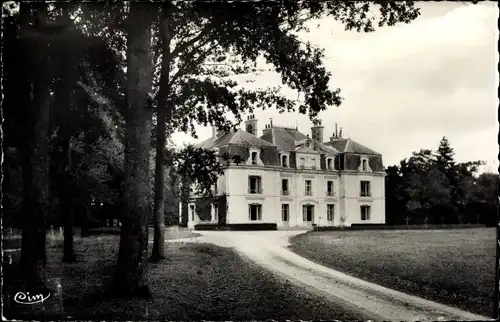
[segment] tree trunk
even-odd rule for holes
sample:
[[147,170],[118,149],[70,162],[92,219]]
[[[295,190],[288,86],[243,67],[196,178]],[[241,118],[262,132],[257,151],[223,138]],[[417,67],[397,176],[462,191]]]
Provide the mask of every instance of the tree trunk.
[[[73,230],[74,226],[74,214],[71,202],[71,187],[66,187],[68,188],[64,189],[62,201],[62,207],[64,219],[64,245],[63,250],[64,252],[62,261],[69,263],[76,262],[76,256],[74,250]],[[66,163],[65,172],[66,182],[70,183],[71,177],[71,143],[70,138],[66,138],[64,144],[64,149],[66,156]]]
[[154,234],[153,247],[151,257],[151,261],[157,262],[165,258],[164,215],[165,189],[165,182],[164,178],[165,170],[165,143],[166,139],[165,126],[165,109],[159,106],[158,108],[157,129],[156,133],[157,137],[156,148],[155,173],[155,192],[154,215]]
[[160,261],[165,258],[165,244],[164,229],[165,223],[164,219],[165,203],[165,166],[166,122],[171,122],[172,112],[172,108],[168,101],[168,97],[170,89],[169,79],[170,77],[170,59],[168,58],[170,53],[170,38],[167,21],[168,8],[166,8],[161,17],[160,30],[161,39],[163,44],[163,51],[160,81],[160,88],[158,100],[157,113],[156,144],[155,169],[155,191],[154,214],[154,236],[153,247],[151,257],[151,261],[156,262]]
[[149,177],[149,160],[152,107],[151,95],[153,74],[153,64],[151,54],[151,27],[154,7],[150,4],[131,2],[128,23],[128,39],[127,92],[125,166],[125,205],[117,266],[114,282],[114,291],[121,296],[131,296],[152,297],[146,280],[148,247],[148,219],[145,215],[148,211]]
[[[63,150],[65,155],[64,164],[64,187],[61,200],[62,215],[64,216],[64,238],[63,257],[62,261],[70,263],[76,261],[73,236],[74,224],[74,210],[72,200],[72,164],[71,155],[72,149],[71,145],[72,129],[71,120],[74,120],[73,113],[71,95],[76,79],[76,71],[77,55],[75,50],[77,37],[68,37],[69,40],[64,42],[65,46],[59,47],[63,49],[57,53],[62,56],[59,59],[62,68],[60,74],[60,85],[59,89],[62,93],[59,93],[61,98],[58,102],[59,115],[66,115],[64,119],[60,118],[61,129],[60,134],[63,140]],[[69,12],[69,3],[62,3],[58,5],[62,8],[61,22],[67,26],[67,30],[73,30]]]
[[180,197],[181,201],[181,225],[182,227],[186,227],[188,226],[189,216],[189,212],[188,205],[190,193],[189,186],[189,181],[185,178],[181,185]]
[[[50,181],[49,174],[49,156],[50,94],[49,89],[51,76],[47,51],[47,40],[37,39],[38,43],[34,52],[37,56],[34,61],[33,68],[35,72],[33,98],[33,111],[35,115],[31,140],[31,160],[24,161],[31,164],[25,164],[25,180],[31,180],[25,183],[25,187],[30,191],[25,191],[25,202],[21,257],[21,271],[29,289],[46,289],[46,274],[45,270],[46,260],[46,221],[49,202],[49,185]],[[41,8],[37,12],[43,22],[46,18],[47,10],[46,4],[41,4]],[[27,10],[26,6],[20,10]]]

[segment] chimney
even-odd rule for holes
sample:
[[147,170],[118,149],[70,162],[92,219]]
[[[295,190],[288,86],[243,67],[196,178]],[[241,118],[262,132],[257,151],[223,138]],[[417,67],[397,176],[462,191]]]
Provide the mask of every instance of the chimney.
[[338,138],[338,134],[337,123],[335,123],[335,130],[334,137],[337,138]]
[[245,131],[255,136],[257,136],[257,120],[253,114],[252,114],[248,116],[246,121],[245,122]]
[[323,143],[324,135],[323,136],[324,131],[324,127],[321,125],[321,121],[318,125],[311,127],[311,137],[312,139],[321,143]]
[[340,127],[339,137],[342,138],[342,127]]

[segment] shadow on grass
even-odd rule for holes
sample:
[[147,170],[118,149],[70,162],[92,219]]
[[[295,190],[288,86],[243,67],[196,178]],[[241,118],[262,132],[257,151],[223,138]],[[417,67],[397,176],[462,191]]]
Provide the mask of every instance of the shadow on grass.
[[[47,272],[50,278],[59,278],[62,290],[60,299],[53,297],[47,301],[47,311],[26,312],[25,307],[13,307],[4,315],[11,319],[46,319],[59,320],[63,318],[83,320],[161,320],[262,320],[273,319],[280,320],[317,319],[330,320],[334,319],[347,320],[357,319],[357,316],[330,302],[312,295],[301,288],[279,279],[259,266],[242,258],[233,250],[202,243],[166,243],[167,259],[158,264],[148,264],[148,283],[153,295],[153,299],[125,298],[118,298],[109,292],[117,257],[119,236],[94,237],[82,239],[75,247],[79,263],[66,264],[61,262],[62,250],[58,248],[48,248],[48,261]],[[9,291],[15,291],[16,285],[13,279]]]

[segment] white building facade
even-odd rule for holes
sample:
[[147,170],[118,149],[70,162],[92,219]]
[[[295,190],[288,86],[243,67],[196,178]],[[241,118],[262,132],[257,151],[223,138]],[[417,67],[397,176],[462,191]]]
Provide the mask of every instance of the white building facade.
[[[348,138],[343,138],[337,132],[325,143],[323,139],[323,126],[315,126],[311,128],[311,136],[299,132],[297,128],[279,127],[267,123],[261,137],[257,137],[257,120],[251,115],[245,123],[245,130],[228,133],[213,131],[213,136],[199,145],[204,148],[241,156],[245,162],[229,165],[214,187],[217,194],[225,194],[227,207],[226,224],[261,223],[276,223],[278,228],[297,227],[308,228],[314,225],[323,226],[348,226],[354,223],[385,223],[385,172],[380,154]],[[220,206],[214,202],[211,207],[211,220],[201,221],[197,215],[196,206],[197,195],[190,195],[191,200],[187,206],[188,228],[200,223],[218,223]],[[182,205],[179,214],[182,218]]]

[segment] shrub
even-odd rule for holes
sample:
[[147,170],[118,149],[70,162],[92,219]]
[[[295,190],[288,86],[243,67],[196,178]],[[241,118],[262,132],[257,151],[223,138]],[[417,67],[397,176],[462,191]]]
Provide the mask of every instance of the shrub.
[[318,231],[329,231],[352,230],[407,230],[428,230],[451,229],[476,228],[484,228],[486,225],[476,224],[462,224],[440,225],[396,225],[374,224],[353,224],[347,227],[331,226],[318,226],[313,230]]
[[243,223],[241,224],[229,224],[225,225],[213,224],[199,224],[194,226],[194,230],[225,230],[244,231],[267,230],[277,230],[277,223]]

